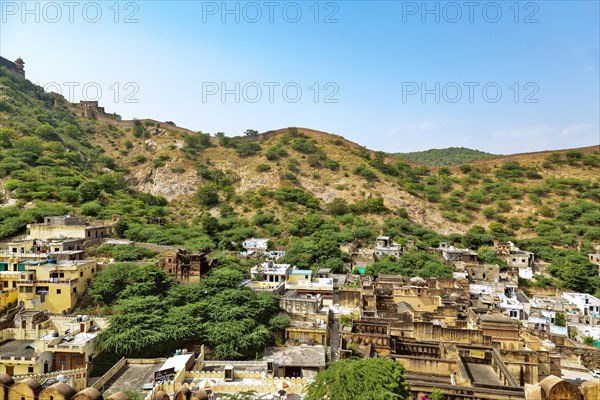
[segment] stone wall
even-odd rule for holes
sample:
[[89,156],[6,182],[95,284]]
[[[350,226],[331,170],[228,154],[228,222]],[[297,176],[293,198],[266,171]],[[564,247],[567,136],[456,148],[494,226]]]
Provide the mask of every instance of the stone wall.
[[448,376],[448,380],[451,375],[458,372],[458,369],[455,361],[442,359],[408,356],[398,356],[394,355],[393,357],[396,361],[401,362],[410,373],[425,374],[430,374],[444,376]]
[[445,328],[428,323],[414,322],[414,337],[419,340],[424,341],[460,343],[471,344],[473,345],[478,344],[491,345],[491,338],[484,336],[480,330],[474,330],[451,328]]
[[340,307],[355,308],[360,307],[361,303],[361,289],[354,289],[346,288],[344,289],[340,289],[339,293],[340,297]]

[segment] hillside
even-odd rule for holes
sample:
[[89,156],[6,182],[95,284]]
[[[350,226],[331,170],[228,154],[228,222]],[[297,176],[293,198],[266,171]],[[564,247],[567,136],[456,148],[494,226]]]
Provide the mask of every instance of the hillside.
[[497,155],[463,147],[448,147],[450,148],[438,149],[432,149],[423,151],[404,153],[398,153],[397,155],[416,162],[424,164],[446,166],[462,164],[471,162],[477,160],[496,157]]
[[[592,241],[600,241],[600,150],[598,145],[581,149],[498,157],[450,167],[419,165],[400,156],[371,151],[340,136],[303,128],[286,128],[254,136],[231,138],[222,133],[195,132],[166,123],[152,120],[121,121],[117,115],[107,115],[67,102],[59,96],[46,94],[21,77],[0,68],[0,182],[2,186],[0,214],[0,239],[24,232],[25,224],[48,214],[61,214],[70,210],[98,219],[110,219],[114,214],[122,216],[117,233],[132,240],[189,247],[235,248],[245,236],[265,236],[276,238],[274,246],[305,246],[299,254],[356,239],[366,241],[383,232],[401,240],[415,239],[420,247],[435,245],[441,239],[475,248],[490,245],[493,238],[518,241],[520,245],[535,250],[545,261],[581,265],[592,280],[592,271],[584,259]],[[586,291],[594,291],[596,283],[585,282]],[[329,259],[323,256],[309,260],[325,263]]]

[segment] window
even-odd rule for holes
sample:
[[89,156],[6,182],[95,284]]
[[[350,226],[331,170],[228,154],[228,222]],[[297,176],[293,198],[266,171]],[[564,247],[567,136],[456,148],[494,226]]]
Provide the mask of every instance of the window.
[[61,289],[56,289],[56,294],[61,294]]
[[77,293],[77,288],[73,288],[72,291],[73,293]]
[[83,277],[83,271],[80,271],[80,277]]
[[60,272],[62,273],[59,273],[59,277],[63,278],[64,277],[64,273]]
[[26,288],[25,286],[25,292],[28,293],[32,293],[33,289],[31,286],[27,286]]
[[91,270],[92,275],[94,272],[95,274],[95,270],[93,267]]
[[[28,373],[33,373],[34,371],[34,370],[33,366],[29,366],[28,369]],[[52,397],[51,395],[51,400],[53,400]]]

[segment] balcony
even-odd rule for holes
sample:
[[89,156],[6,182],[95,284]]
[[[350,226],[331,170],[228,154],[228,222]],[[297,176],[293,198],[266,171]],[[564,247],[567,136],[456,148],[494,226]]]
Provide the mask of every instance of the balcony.
[[18,280],[17,283],[19,285],[27,285],[48,284],[73,284],[78,282],[79,278],[76,278],[68,280],[57,278],[51,278],[48,280]]

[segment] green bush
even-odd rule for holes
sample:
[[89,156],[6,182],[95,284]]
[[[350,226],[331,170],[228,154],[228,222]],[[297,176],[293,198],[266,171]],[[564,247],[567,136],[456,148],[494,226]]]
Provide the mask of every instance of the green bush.
[[266,172],[271,170],[271,166],[267,164],[258,164],[256,167],[256,171],[259,172]]
[[369,180],[378,180],[377,176],[373,171],[368,168],[364,166],[357,166],[353,171],[354,174],[361,176]]

